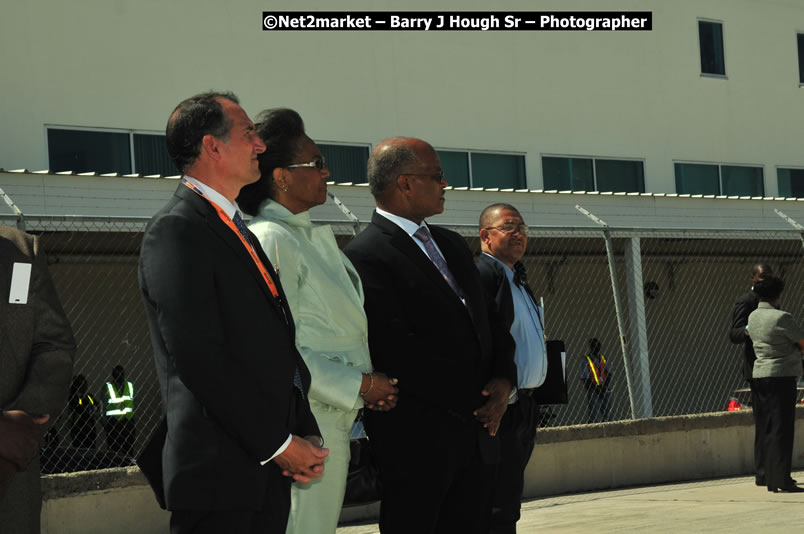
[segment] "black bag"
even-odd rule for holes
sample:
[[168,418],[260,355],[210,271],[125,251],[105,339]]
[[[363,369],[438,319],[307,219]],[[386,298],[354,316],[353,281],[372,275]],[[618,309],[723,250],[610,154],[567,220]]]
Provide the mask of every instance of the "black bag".
[[363,428],[362,412],[352,427],[352,438],[350,442],[350,449],[351,457],[348,470],[343,507],[371,504],[381,499],[381,485],[377,466],[370,447],[370,441]]

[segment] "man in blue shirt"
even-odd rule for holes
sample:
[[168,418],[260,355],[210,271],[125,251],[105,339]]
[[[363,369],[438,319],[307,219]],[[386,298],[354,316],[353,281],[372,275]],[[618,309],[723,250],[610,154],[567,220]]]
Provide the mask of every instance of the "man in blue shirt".
[[510,204],[495,204],[486,208],[481,214],[479,223],[482,252],[477,264],[489,310],[489,317],[509,330],[516,343],[515,358],[518,381],[500,425],[501,453],[502,457],[495,486],[491,521],[493,533],[515,533],[520,513],[520,504],[524,483],[524,472],[533,450],[539,419],[539,407],[531,396],[534,390],[544,383],[547,372],[547,364],[542,311],[527,283],[525,267],[520,261],[525,252],[527,243],[527,227],[517,209]]

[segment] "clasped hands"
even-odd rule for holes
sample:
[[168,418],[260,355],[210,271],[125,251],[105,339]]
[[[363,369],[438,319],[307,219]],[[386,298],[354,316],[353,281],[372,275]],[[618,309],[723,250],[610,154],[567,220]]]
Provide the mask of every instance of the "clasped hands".
[[508,380],[500,378],[494,378],[489,381],[481,392],[484,397],[489,397],[484,405],[473,412],[474,416],[488,431],[491,436],[495,436],[499,428],[501,419],[507,409],[509,397],[512,387]]
[[17,471],[23,471],[33,459],[41,446],[44,434],[44,425],[49,419],[49,415],[34,417],[21,410],[3,411],[0,417],[0,498],[4,494],[13,477]]
[[360,396],[364,398],[365,407],[377,411],[388,411],[395,407],[398,399],[398,389],[396,386],[399,381],[395,378],[389,378],[385,373],[379,372],[363,375],[363,383],[360,390],[366,392]]
[[274,459],[281,469],[283,475],[293,478],[295,482],[307,483],[323,474],[325,458],[329,455],[329,450],[321,446],[323,442],[319,436],[307,436],[303,438],[292,434],[291,442],[285,450]]

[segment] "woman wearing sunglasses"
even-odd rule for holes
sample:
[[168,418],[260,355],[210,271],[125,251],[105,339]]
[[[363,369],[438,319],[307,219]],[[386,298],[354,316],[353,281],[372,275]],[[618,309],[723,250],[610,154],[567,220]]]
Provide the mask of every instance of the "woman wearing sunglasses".
[[322,477],[309,484],[294,484],[291,491],[291,508],[287,533],[335,533],[343,500],[350,457],[349,449],[350,431],[359,409],[365,407],[383,411],[393,408],[396,402],[396,381],[381,373],[372,373],[368,344],[367,321],[363,306],[363,292],[359,277],[351,263],[338,247],[331,226],[312,226],[308,209],[326,202],[329,171],[319,148],[306,134],[301,117],[293,109],[267,109],[257,117],[256,131],[266,145],[266,151],[259,155],[260,180],[243,188],[237,200],[242,210],[253,216],[250,226],[279,275],[296,327],[296,345],[311,373],[310,404],[329,452]]

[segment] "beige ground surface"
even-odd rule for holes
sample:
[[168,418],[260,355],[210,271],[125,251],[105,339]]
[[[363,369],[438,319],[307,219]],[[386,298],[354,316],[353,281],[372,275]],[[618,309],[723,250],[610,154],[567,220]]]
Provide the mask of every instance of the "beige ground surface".
[[[784,493],[774,494],[754,485],[753,477],[732,478],[653,486],[543,498],[523,503],[521,520],[518,525],[518,533],[590,533],[623,532],[674,533],[804,533],[804,493]],[[380,532],[375,522],[340,526],[337,534],[371,534]],[[792,475],[804,486],[804,471],[798,471]]]

